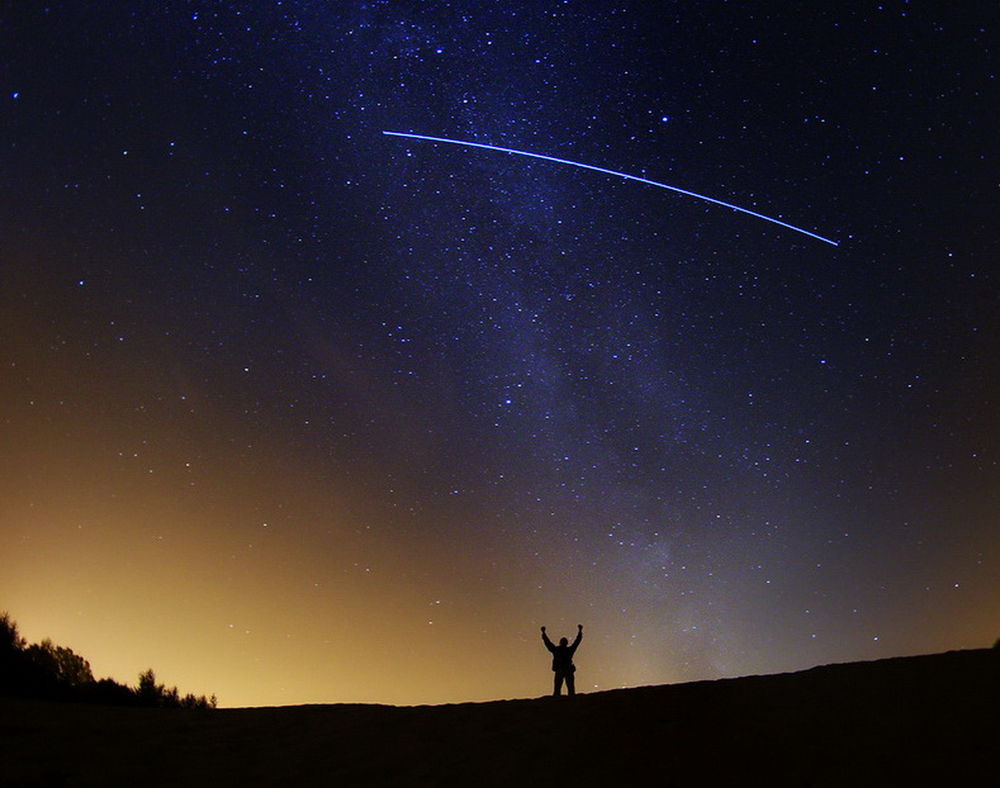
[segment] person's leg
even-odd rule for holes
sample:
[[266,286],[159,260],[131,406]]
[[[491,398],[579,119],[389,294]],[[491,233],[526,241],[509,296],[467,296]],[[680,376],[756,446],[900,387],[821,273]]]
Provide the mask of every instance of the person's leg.
[[561,671],[556,671],[554,674],[554,687],[553,696],[560,696],[563,682],[563,675]]
[[567,672],[565,678],[568,696],[575,696],[575,680],[573,672]]

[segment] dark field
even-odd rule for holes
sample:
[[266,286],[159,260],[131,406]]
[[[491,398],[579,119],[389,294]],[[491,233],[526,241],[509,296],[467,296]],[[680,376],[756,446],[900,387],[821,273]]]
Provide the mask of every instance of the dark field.
[[531,786],[565,782],[574,786],[648,784],[660,786],[752,785],[787,786],[969,786],[993,784],[998,771],[1000,650],[979,650],[820,667],[797,673],[620,690],[560,699],[547,698],[427,707],[332,705],[205,711],[125,708],[0,699],[0,786],[504,785]]

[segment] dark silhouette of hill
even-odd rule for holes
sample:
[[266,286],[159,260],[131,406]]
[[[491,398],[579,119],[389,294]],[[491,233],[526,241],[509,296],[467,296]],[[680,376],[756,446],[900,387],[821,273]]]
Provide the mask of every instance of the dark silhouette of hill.
[[420,707],[337,705],[191,711],[99,706],[20,699],[0,699],[0,784],[7,786],[71,785],[75,786],[452,785],[548,786],[554,782],[582,785],[733,786],[747,784],[775,786],[968,786],[992,784],[996,769],[1000,651],[986,649],[826,666],[795,673],[618,690],[578,696]]

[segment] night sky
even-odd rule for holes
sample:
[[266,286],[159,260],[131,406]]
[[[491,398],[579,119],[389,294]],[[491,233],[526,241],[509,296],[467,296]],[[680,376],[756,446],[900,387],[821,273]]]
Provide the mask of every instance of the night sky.
[[[152,665],[161,681],[235,705],[354,701],[430,703],[543,695],[552,681],[538,626],[558,638],[585,624],[576,684],[581,691],[800,669],[818,664],[991,645],[1000,632],[1000,511],[995,64],[988,53],[998,17],[995,3],[852,2],[811,9],[785,2],[152,2],[4,4],[0,20],[0,602],[30,641],[47,637],[88,657],[96,674],[128,682]],[[518,155],[382,135],[390,129],[530,151],[640,176],[743,206],[838,241],[838,247],[729,209],[633,181]]]

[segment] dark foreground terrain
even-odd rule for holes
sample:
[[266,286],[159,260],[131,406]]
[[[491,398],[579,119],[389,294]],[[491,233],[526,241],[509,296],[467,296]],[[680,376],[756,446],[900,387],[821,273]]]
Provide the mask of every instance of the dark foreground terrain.
[[820,667],[797,673],[611,691],[558,700],[552,698],[410,708],[369,705],[338,705],[217,710],[140,709],[0,699],[0,786],[51,786],[462,785],[611,785],[704,786],[708,785],[833,786],[971,786],[996,784],[1000,738],[1000,650],[979,650]]

